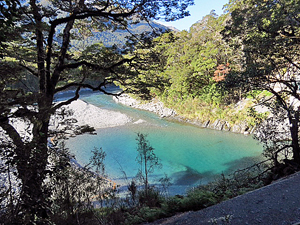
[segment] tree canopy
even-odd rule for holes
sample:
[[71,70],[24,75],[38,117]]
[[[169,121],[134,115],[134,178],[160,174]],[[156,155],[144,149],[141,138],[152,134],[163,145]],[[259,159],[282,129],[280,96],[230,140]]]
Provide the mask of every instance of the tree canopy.
[[[274,160],[277,162],[277,157],[278,153],[288,151],[292,155],[292,159],[298,164],[300,164],[299,129],[299,83],[300,79],[299,74],[300,69],[299,64],[300,28],[300,5],[299,1],[289,0],[280,1],[268,0],[254,1],[250,0],[238,1],[233,0],[226,6],[231,17],[227,24],[223,34],[225,38],[233,47],[242,49],[243,55],[240,59],[241,67],[239,81],[244,88],[250,90],[266,90],[272,93],[275,101],[271,97],[267,103],[273,110],[277,110],[273,117],[277,115],[284,115],[281,119],[282,129],[278,131],[278,124],[272,127],[272,132],[284,132],[286,117],[290,127],[284,138],[279,134],[277,139],[263,138],[269,150],[273,153]],[[283,139],[288,140],[283,143]]]

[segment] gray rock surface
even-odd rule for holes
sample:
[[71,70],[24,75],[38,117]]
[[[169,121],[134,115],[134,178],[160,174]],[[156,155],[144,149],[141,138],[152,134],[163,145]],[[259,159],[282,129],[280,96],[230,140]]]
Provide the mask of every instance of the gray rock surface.
[[244,225],[248,224],[251,225],[293,225],[300,224],[300,195],[299,191],[300,183],[300,173],[295,174],[264,187],[213,206],[200,211],[183,213],[172,217],[151,223],[152,225],[165,224],[192,225],[221,224]]

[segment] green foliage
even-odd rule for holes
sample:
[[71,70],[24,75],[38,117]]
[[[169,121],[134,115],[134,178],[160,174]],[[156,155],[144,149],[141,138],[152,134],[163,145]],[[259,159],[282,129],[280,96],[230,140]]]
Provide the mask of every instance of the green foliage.
[[18,30],[16,23],[20,18],[20,14],[22,13],[22,7],[19,5],[17,0],[5,0],[0,2],[0,53],[0,57],[2,57],[7,45],[6,43],[15,39],[18,37],[18,33],[15,32]]
[[201,190],[198,190],[200,189],[189,192],[187,195],[183,200],[182,203],[182,208],[184,211],[195,210],[200,210],[215,204],[218,203],[218,199],[215,193],[209,191]]
[[114,191],[111,187],[111,183],[106,177],[104,167],[105,152],[101,149],[96,148],[92,151],[93,155],[88,166],[81,167],[74,163],[75,159],[69,152],[62,142],[59,152],[53,151],[51,156],[53,176],[49,176],[49,180],[46,184],[51,190],[52,194],[51,198],[52,202],[51,213],[51,220],[56,224],[72,223],[76,221],[84,221],[88,219],[93,225],[97,219],[93,214],[92,202],[95,201],[103,202],[107,199],[111,199],[113,195]]
[[247,93],[247,98],[254,99],[262,99],[264,97],[271,97],[273,94],[266,90],[252,90]]
[[203,101],[205,103],[209,104],[213,106],[217,106],[221,104],[224,100],[224,96],[226,96],[226,91],[225,91],[216,83],[212,83],[214,84],[205,87],[203,91],[199,97],[199,99]]
[[138,198],[139,204],[143,205],[141,206],[156,207],[160,207],[161,203],[161,198],[159,191],[152,187],[149,187],[151,188],[140,190],[138,193]]
[[[154,81],[154,84],[150,91],[160,97],[170,97],[176,104],[191,97],[194,98],[200,97],[208,92],[218,92],[222,89],[220,85],[218,86],[212,78],[216,69],[219,64],[225,64],[230,61],[231,50],[221,38],[220,30],[222,30],[225,16],[218,17],[213,11],[199,22],[193,25],[190,32],[185,31],[174,33],[166,33],[155,39],[154,44],[149,51],[143,51],[151,58],[155,58],[155,60],[149,62],[149,67],[142,80],[148,79]],[[209,101],[218,102],[222,100],[218,97]],[[164,84],[156,87],[158,81]]]
[[137,176],[144,186],[145,196],[147,200],[147,195],[152,193],[152,191],[150,187],[149,186],[149,174],[153,173],[153,172],[156,167],[160,167],[162,166],[159,159],[155,154],[154,152],[154,148],[152,147],[147,139],[147,135],[141,133],[137,133],[137,139],[136,137],[137,143],[137,148],[138,154],[136,158],[136,160],[140,166],[140,168]]
[[250,109],[247,109],[247,113],[249,116],[248,124],[253,127],[257,125],[260,125],[263,121],[267,119],[270,113],[268,112],[263,113],[259,113],[252,108],[248,108]]
[[[251,127],[255,127],[255,118],[252,116],[259,116],[264,119],[264,115],[260,115],[258,112],[253,113],[249,113],[250,108],[254,105],[254,101],[250,101],[243,100],[246,102],[243,108],[237,108],[236,104],[225,105],[223,104],[213,104],[211,100],[207,97],[207,103],[203,99],[197,98],[189,98],[179,103],[174,103],[171,99],[167,98],[163,99],[167,107],[172,108],[181,116],[188,120],[193,120],[202,123],[209,121],[213,122],[217,120],[220,120],[228,122],[228,124],[232,126],[236,124],[240,124],[245,122]],[[205,95],[201,97],[205,97]],[[267,113],[264,114],[267,115]]]

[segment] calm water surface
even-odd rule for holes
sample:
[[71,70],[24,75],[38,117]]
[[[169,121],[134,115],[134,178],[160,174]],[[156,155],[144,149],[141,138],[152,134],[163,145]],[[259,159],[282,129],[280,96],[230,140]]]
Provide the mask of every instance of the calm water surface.
[[[135,109],[117,104],[113,101],[111,97],[100,94],[95,94],[85,93],[81,99],[102,108],[121,112],[126,114],[132,118],[132,123],[122,126],[97,130],[97,135],[81,135],[71,139],[67,143],[67,147],[69,147],[71,152],[75,154],[77,161],[81,164],[87,164],[91,155],[91,150],[96,147],[98,148],[102,147],[107,154],[105,162],[106,167],[106,171],[110,179],[114,180],[125,189],[126,184],[134,178],[138,171],[138,165],[135,159],[137,155],[136,146],[136,133],[140,132],[148,135],[148,139],[155,151],[163,166],[161,169],[156,169],[151,176],[151,183],[158,185],[158,180],[166,175],[171,179],[172,186],[170,188],[170,194],[183,194],[188,189],[197,185],[206,183],[214,179],[221,173],[229,174],[235,170],[245,167],[261,157],[262,147],[254,140],[249,136],[200,128],[185,124],[182,124],[165,120],[152,113]],[[127,179],[125,179],[124,172],[125,172]]]

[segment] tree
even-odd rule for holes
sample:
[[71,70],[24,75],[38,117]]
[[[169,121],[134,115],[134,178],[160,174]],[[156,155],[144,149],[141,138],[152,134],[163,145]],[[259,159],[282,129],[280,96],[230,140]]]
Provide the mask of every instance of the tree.
[[11,0],[0,1],[0,53],[2,58],[2,53],[3,49],[7,46],[3,43],[9,38],[13,37],[12,32],[14,25],[14,24],[19,17],[19,13],[17,4],[18,2],[19,1]]
[[[224,31],[224,37],[235,47],[242,50],[244,54],[241,60],[240,81],[245,90],[267,90],[273,94],[273,98],[268,99],[271,101],[275,98],[275,104],[266,103],[272,105],[279,110],[280,114],[284,111],[289,124],[289,133],[285,133],[287,141],[282,149],[288,150],[291,155],[294,162],[300,165],[299,126],[299,103],[300,99],[299,90],[299,83],[300,79],[299,74],[300,70],[299,61],[300,31],[300,5],[299,1],[293,0],[261,0],[257,1],[251,0],[233,0],[226,6],[231,17]],[[284,125],[285,120],[281,120]]]
[[[47,145],[47,139],[49,135],[49,123],[51,115],[59,108],[79,98],[79,92],[81,88],[88,88],[108,94],[103,87],[113,82],[119,82],[125,85],[127,79],[136,76],[133,61],[134,55],[125,56],[116,53],[121,51],[94,46],[92,56],[85,52],[77,52],[71,51],[76,47],[74,43],[78,38],[78,34],[85,31],[96,29],[100,31],[111,30],[119,28],[126,29],[133,17],[137,20],[164,19],[169,21],[182,18],[188,14],[187,7],[193,4],[192,0],[157,1],[142,1],[138,0],[122,1],[86,1],[82,0],[60,1],[55,0],[43,1],[30,0],[30,1],[1,1],[1,7],[8,10],[9,16],[13,14],[11,10],[17,7],[18,21],[7,19],[14,24],[10,25],[13,30],[0,41],[7,46],[2,52],[3,58],[0,62],[1,73],[0,88],[0,121],[1,133],[8,137],[10,156],[9,162],[16,168],[18,178],[21,182],[20,199],[15,209],[18,209],[16,223],[48,223],[47,219],[51,213],[51,191],[43,188],[46,177],[50,172],[47,168],[49,153]],[[53,103],[54,94],[74,87],[76,91],[74,97],[59,103]],[[15,84],[24,82],[24,76],[29,76],[38,82],[37,91],[28,86],[29,91],[22,88],[15,88]],[[27,124],[29,135],[24,135],[10,122],[17,119],[23,121]],[[85,82],[92,75],[98,79],[97,85],[91,85]],[[10,71],[6,65],[11,66],[15,71]],[[1,10],[1,17],[8,17]],[[14,2],[13,8],[9,7],[11,2]]]
[[149,174],[153,172],[155,167],[160,167],[161,165],[158,158],[155,154],[154,152],[154,148],[150,145],[147,139],[146,140],[147,135],[141,133],[137,133],[137,139],[136,137],[137,143],[137,147],[138,155],[136,159],[140,166],[139,172],[137,177],[143,181],[146,197],[148,197],[149,185]]

